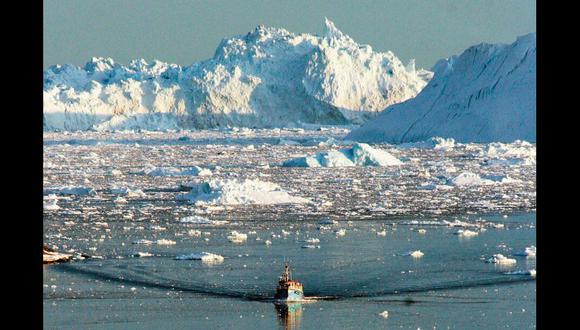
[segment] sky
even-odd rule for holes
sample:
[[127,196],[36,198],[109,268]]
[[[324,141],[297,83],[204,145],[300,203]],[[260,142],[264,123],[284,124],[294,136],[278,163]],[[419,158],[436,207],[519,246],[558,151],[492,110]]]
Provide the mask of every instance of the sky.
[[417,67],[430,68],[437,60],[460,53],[468,47],[482,42],[495,43],[512,43],[517,36],[536,31],[536,9],[534,0],[488,0],[484,1],[468,0],[376,0],[324,1],[302,0],[283,1],[263,0],[205,0],[44,0],[43,31],[43,63],[45,68],[51,65],[69,63],[81,66],[93,57],[112,57],[117,63],[128,64],[132,59],[143,58],[148,61],[155,59],[185,66],[212,57],[222,38],[245,34],[260,24],[284,28],[295,33],[323,34],[325,17],[331,19],[339,29],[361,44],[370,44],[375,51],[391,51],[405,63],[415,57]]

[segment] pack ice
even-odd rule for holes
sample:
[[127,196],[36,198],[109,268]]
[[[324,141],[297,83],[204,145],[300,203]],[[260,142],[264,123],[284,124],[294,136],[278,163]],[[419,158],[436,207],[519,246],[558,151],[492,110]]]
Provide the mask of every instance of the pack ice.
[[259,26],[249,33],[222,40],[213,58],[183,67],[158,61],[148,63],[142,59],[133,61],[127,66],[120,65],[109,58],[94,58],[81,68],[69,64],[52,66],[44,72],[44,130],[107,130],[136,129],[159,130],[183,128],[211,128],[220,126],[271,127],[293,126],[303,123],[346,124],[351,123],[360,124],[388,106],[415,97],[433,75],[428,70],[415,70],[414,61],[405,66],[392,52],[374,52],[370,46],[358,44],[326,19],[324,36],[291,33],[283,29]]
[[301,157],[285,161],[281,166],[288,167],[331,167],[354,166],[387,166],[402,165],[401,161],[386,151],[380,149],[374,148],[367,144],[361,143],[355,143],[352,147],[335,151],[322,152],[312,156]]
[[482,44],[470,47],[460,55],[441,60],[433,67],[434,76],[427,86],[414,98],[403,103],[391,106],[378,116],[350,134],[345,138],[356,141],[401,143],[420,141],[435,136],[453,138],[459,142],[511,142],[519,139],[535,143],[536,118],[536,34],[533,33],[520,37],[513,44]]

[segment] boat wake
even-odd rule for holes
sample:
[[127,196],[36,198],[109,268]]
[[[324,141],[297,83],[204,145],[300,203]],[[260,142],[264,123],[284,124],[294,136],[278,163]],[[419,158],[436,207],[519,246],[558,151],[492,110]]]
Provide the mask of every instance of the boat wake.
[[[144,269],[134,269],[128,265],[107,265],[100,264],[96,267],[87,263],[63,264],[57,265],[53,268],[67,273],[108,282],[115,282],[126,285],[138,286],[163,290],[167,290],[248,301],[273,302],[281,302],[274,297],[274,290],[270,287],[239,288],[228,284],[218,285],[214,283],[206,283],[194,280],[186,280],[169,278]],[[319,301],[326,301],[365,298],[376,298],[394,296],[394,299],[373,299],[373,302],[383,302],[414,303],[419,302],[414,300],[398,300],[396,296],[408,294],[424,293],[438,291],[504,285],[533,281],[533,277],[511,276],[493,274],[486,278],[473,280],[445,281],[423,285],[406,286],[384,289],[367,289],[363,291],[354,283],[350,288],[348,283],[342,283],[341,287],[334,286],[330,288],[309,285],[305,293],[305,297],[295,303],[311,303]]]

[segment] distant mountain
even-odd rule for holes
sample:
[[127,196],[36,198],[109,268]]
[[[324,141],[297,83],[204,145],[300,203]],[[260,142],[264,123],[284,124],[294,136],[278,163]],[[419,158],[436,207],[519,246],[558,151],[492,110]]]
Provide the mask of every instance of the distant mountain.
[[536,137],[536,34],[532,33],[521,37],[511,44],[482,44],[470,47],[460,55],[441,60],[433,67],[434,75],[431,81],[416,97],[405,102],[388,107],[381,114],[348,135],[346,139],[364,142],[380,142],[399,143],[420,141],[435,136],[453,138],[459,142],[508,142],[520,139],[535,143]]
[[112,59],[94,58],[82,68],[70,65],[55,65],[44,71],[44,130],[125,129],[210,128],[222,126],[269,127],[293,126],[302,123],[337,124],[360,124],[373,117],[387,106],[407,100],[418,94],[432,76],[430,71],[415,69],[413,60],[406,66],[391,52],[381,53],[373,51],[370,46],[357,44],[348,36],[337,29],[331,21],[326,20],[325,36],[321,37],[308,34],[295,35],[285,30],[260,26],[250,33],[223,40],[217,49],[213,58],[184,67],[157,61],[149,64],[142,60],[134,60],[127,66],[117,64]]

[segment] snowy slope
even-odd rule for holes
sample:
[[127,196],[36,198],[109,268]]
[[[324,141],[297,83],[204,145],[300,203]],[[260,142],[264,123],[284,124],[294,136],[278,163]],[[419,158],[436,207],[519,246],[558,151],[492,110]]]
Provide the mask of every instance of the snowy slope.
[[427,86],[415,98],[388,108],[378,116],[350,134],[346,139],[368,142],[383,142],[398,143],[420,141],[436,136],[453,138],[459,142],[510,142],[518,139],[535,142],[536,116],[536,34],[532,33],[518,38],[515,42],[509,45],[499,44],[481,44],[468,48],[463,54],[439,61],[433,68],[434,76]]
[[55,65],[44,71],[44,130],[128,129],[207,128],[222,126],[270,127],[291,126],[301,123],[340,124],[362,123],[386,107],[413,97],[424,87],[432,75],[429,71],[415,70],[413,61],[406,66],[391,52],[381,53],[373,51],[370,46],[358,44],[337,29],[331,21],[326,20],[325,36],[321,37],[306,34],[296,35],[285,30],[260,26],[247,34],[225,39],[219,45],[213,58],[184,67],[160,62],[147,63],[143,60],[134,60],[127,66],[117,64],[112,59],[94,58],[82,68],[69,65]]

